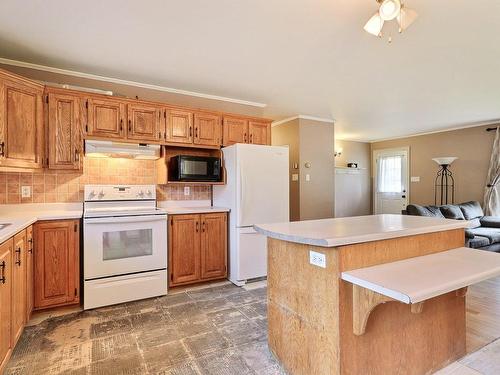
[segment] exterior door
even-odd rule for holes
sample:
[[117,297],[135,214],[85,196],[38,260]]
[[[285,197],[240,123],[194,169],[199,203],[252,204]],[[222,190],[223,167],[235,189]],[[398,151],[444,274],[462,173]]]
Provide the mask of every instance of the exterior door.
[[83,146],[81,137],[80,102],[80,98],[76,96],[54,93],[48,93],[48,132],[49,144],[48,142],[49,166],[50,169],[58,169],[79,170],[81,167],[81,159]]
[[194,136],[194,143],[199,145],[212,146],[220,146],[221,143],[222,131],[221,119],[220,116],[214,114],[196,113],[194,115],[194,127],[195,131]]
[[11,309],[12,303],[12,287],[13,283],[12,276],[12,260],[13,240],[11,239],[0,244],[0,370],[6,367],[6,358],[8,357],[12,347],[11,342],[11,321],[12,313]]
[[78,248],[79,234],[79,222],[76,220],[64,220],[60,221],[55,221],[39,222],[34,225],[35,265],[35,308],[40,308],[75,303],[79,301],[79,253]]
[[126,138],[126,133],[124,125],[125,109],[125,104],[119,100],[94,98],[89,98],[87,103],[88,109],[88,123],[86,129],[86,133],[90,136],[121,139]]
[[16,343],[22,332],[26,319],[26,231],[22,231],[14,236],[13,270],[12,309],[12,337],[13,343]]
[[227,228],[226,213],[214,213],[212,214],[205,214],[201,215],[201,278],[205,279],[209,278],[222,277],[226,276],[227,248]]
[[267,122],[249,121],[248,130],[249,134],[249,138],[248,143],[254,144],[267,145],[271,144],[271,129],[270,123]]
[[167,134],[166,138],[167,142],[188,144],[192,144],[194,135],[193,132],[193,114],[192,112],[177,110],[167,110],[167,130],[166,128]]
[[139,104],[128,104],[128,129],[127,138],[140,141],[146,141],[157,142],[162,139],[164,130],[162,127],[163,122],[161,117],[162,111],[157,107]]
[[409,201],[409,160],[408,162],[409,148],[397,149],[375,150],[373,155],[375,176],[374,193],[374,210],[375,214],[401,214],[401,211],[405,209]]
[[29,321],[31,315],[34,308],[34,272],[33,233],[33,227],[31,226],[26,229],[26,236],[27,240],[26,245],[26,291],[26,321]]
[[26,83],[7,80],[2,80],[0,75],[0,87],[1,91],[0,100],[0,166],[28,168],[41,168],[43,161],[44,144],[43,119],[43,88],[35,85],[30,85]]
[[171,285],[180,284],[198,280],[200,279],[200,215],[175,215],[170,218],[170,234],[168,237],[170,244],[170,254],[169,258],[170,276]]
[[248,143],[248,120],[239,118],[231,117],[224,117],[223,122],[223,146],[228,146],[237,143]]

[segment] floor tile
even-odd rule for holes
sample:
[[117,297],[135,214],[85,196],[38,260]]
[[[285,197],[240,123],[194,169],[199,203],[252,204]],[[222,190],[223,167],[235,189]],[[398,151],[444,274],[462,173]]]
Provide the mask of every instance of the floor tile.
[[194,358],[200,357],[213,352],[229,348],[230,345],[228,340],[225,338],[218,332],[215,330],[211,331],[186,338],[182,340]]
[[164,371],[166,371],[177,365],[182,364],[190,360],[190,356],[185,345],[179,340],[149,348],[142,353],[149,373],[154,374]]
[[475,370],[484,375],[496,375],[500,374],[500,340],[497,340],[476,352],[471,354],[460,361],[460,363],[470,368]]

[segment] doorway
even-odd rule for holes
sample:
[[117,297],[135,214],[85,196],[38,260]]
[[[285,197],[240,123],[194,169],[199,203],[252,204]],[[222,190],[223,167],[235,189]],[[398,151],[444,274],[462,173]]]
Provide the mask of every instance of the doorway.
[[406,209],[409,202],[409,147],[403,147],[405,148],[373,150],[373,157],[374,185],[373,191],[374,193],[374,214],[401,214],[401,211]]

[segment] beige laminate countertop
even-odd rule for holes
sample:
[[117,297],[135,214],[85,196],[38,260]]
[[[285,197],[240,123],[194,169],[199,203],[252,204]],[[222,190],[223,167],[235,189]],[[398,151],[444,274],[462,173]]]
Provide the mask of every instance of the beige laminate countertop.
[[415,235],[464,228],[468,225],[467,221],[463,221],[425,217],[401,215],[371,215],[365,216],[292,222],[254,225],[256,231],[269,237],[290,242],[306,244],[324,247],[332,247]]
[[11,224],[0,230],[0,243],[5,241],[27,227],[38,221],[49,220],[80,219],[83,214],[83,205],[79,203],[70,204],[60,203],[62,204],[55,203],[53,204],[29,204],[7,205],[0,205],[0,224]]
[[186,214],[207,213],[211,213],[228,212],[231,210],[230,209],[222,207],[202,206],[200,207],[179,207],[165,208],[166,213],[171,215],[178,214]]

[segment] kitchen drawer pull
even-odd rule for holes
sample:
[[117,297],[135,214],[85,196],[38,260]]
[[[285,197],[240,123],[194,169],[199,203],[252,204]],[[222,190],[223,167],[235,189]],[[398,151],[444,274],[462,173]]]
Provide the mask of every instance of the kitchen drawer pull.
[[205,222],[203,222],[202,225],[202,232],[205,232]]
[[250,134],[250,143],[253,143],[253,134]]
[[244,133],[244,143],[247,143],[247,133]]
[[128,123],[128,131],[131,132],[132,130],[131,120],[129,118]]
[[79,155],[78,148],[75,148],[75,161],[79,161]]
[[195,138],[198,138],[198,127],[195,127]]
[[15,253],[19,254],[18,255],[18,260],[14,263],[20,266],[21,264],[21,249],[19,246],[15,251]]
[[123,119],[120,119],[120,132],[124,131],[123,130]]
[[192,137],[192,128],[190,125],[189,130],[189,136]]
[[5,271],[6,265],[5,261],[2,261],[0,264],[1,273],[0,282],[3,284],[7,283],[6,282]]
[[196,232],[199,232],[199,222],[196,222]]
[[3,141],[1,142],[0,143],[0,156],[3,157],[5,156],[5,142]]

